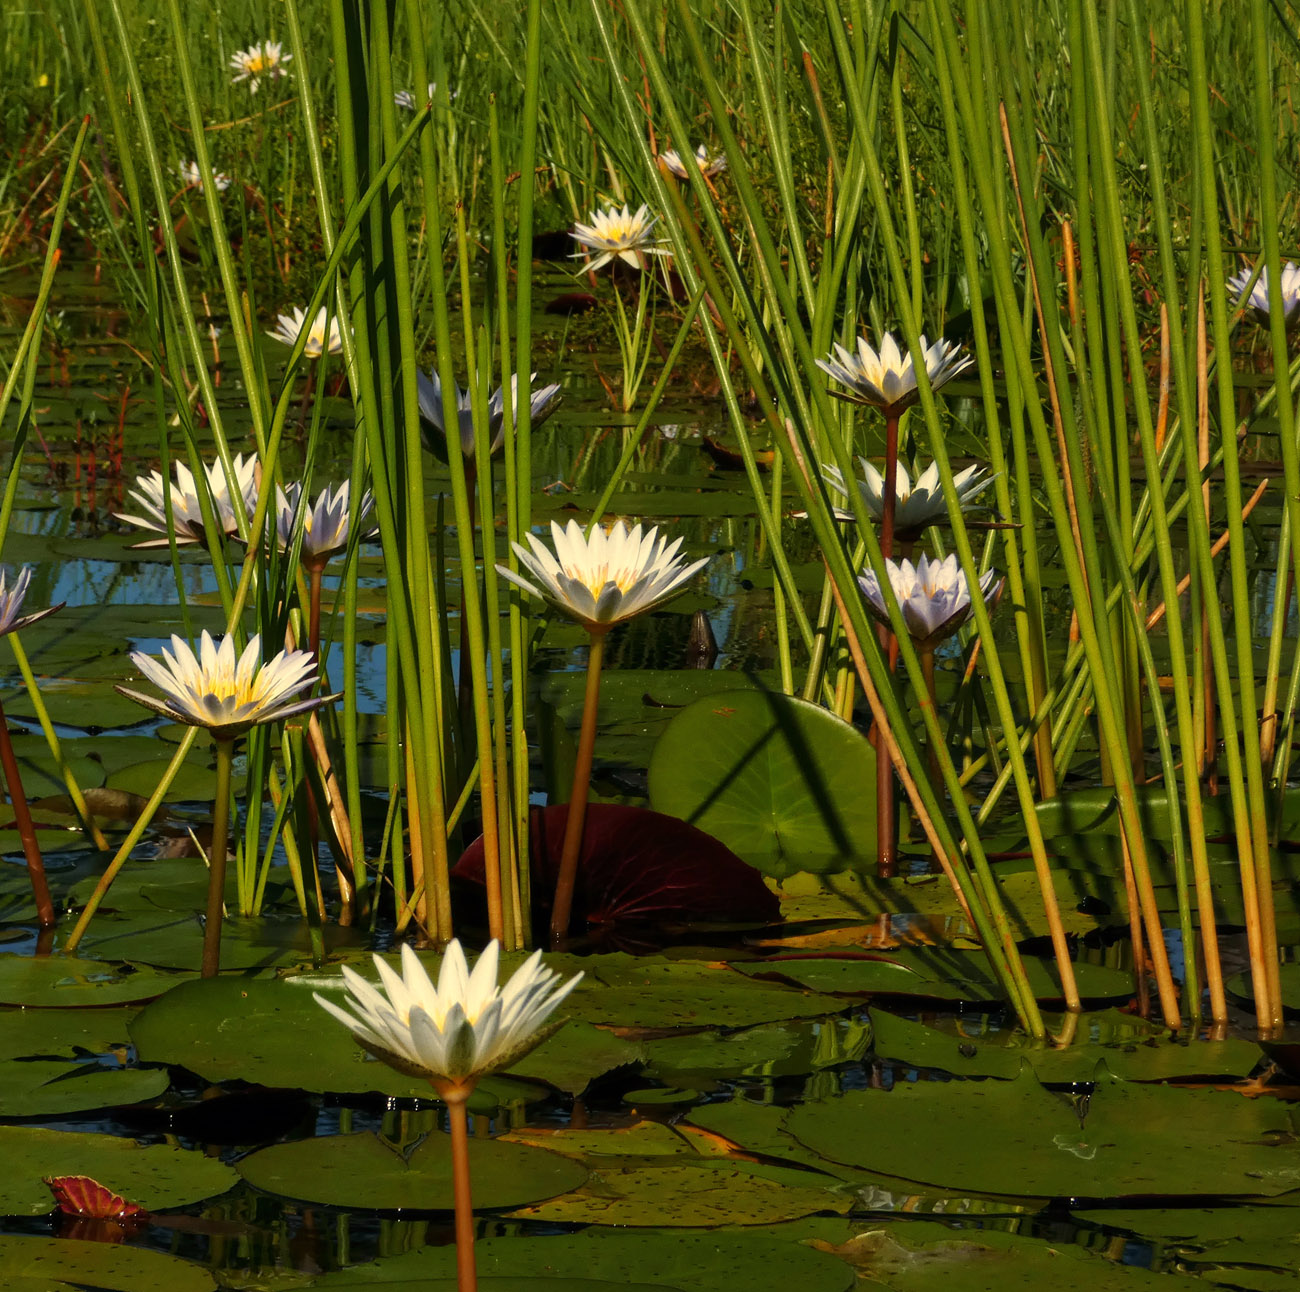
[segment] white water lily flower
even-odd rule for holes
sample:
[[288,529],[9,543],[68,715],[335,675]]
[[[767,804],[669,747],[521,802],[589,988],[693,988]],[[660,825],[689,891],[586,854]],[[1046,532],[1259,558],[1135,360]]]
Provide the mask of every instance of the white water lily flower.
[[25,616],[20,614],[31,577],[31,567],[23,566],[12,584],[8,587],[5,573],[0,570],[0,637],[24,628],[63,608],[61,603]]
[[248,80],[250,92],[256,93],[262,80],[286,77],[289,73],[285,65],[294,55],[284,52],[280,42],[261,41],[235,53],[230,57],[230,67],[235,72],[232,83]]
[[[909,633],[919,649],[930,649],[959,630],[973,611],[966,577],[955,553],[939,561],[931,561],[924,555],[914,567],[909,560],[885,562],[894,596],[898,602]],[[868,566],[858,580],[872,614],[883,623],[889,625],[889,613],[874,571]],[[989,570],[980,579],[979,590],[991,610],[1001,595],[1002,583],[994,570]]]
[[575,223],[571,236],[586,250],[575,254],[573,258],[580,259],[589,252],[601,253],[585,269],[594,272],[616,258],[635,268],[640,265],[639,255],[667,255],[669,250],[650,236],[658,217],[650,215],[648,206],[644,204],[633,215],[626,204],[621,210],[614,207],[591,212],[590,224]]
[[[1281,268],[1281,297],[1283,318],[1288,329],[1300,320],[1300,267],[1288,261]],[[1264,267],[1245,301],[1255,320],[1262,326],[1268,327],[1270,319],[1271,296],[1267,267]],[[1240,299],[1254,274],[1254,269],[1246,269],[1228,279],[1227,286],[1235,300]]]
[[669,543],[654,526],[643,536],[640,523],[629,532],[621,520],[607,532],[598,525],[588,538],[576,521],[570,520],[565,530],[551,521],[554,555],[531,533],[526,535],[531,551],[516,543],[512,545],[519,558],[538,581],[539,588],[501,564],[496,566],[498,573],[532,595],[546,600],[593,632],[604,632],[615,624],[648,610],[682,590],[687,581],[707,563],[707,557],[690,563],[677,556],[682,541],[680,537]]
[[[403,89],[394,92],[394,104],[398,107],[408,110],[414,110],[417,105],[413,92]],[[436,83],[430,82],[427,86],[427,99],[421,100],[421,104],[432,101],[436,91]],[[454,92],[450,97],[455,98]]]
[[[331,557],[346,550],[350,535],[350,481],[345,481],[333,489],[326,486],[304,513],[300,557],[305,566],[324,566]],[[302,484],[293,481],[286,488],[276,487],[276,535],[280,550],[287,551],[292,544],[295,527],[294,523],[302,493]],[[374,502],[368,490],[362,497],[357,518],[365,537],[365,523]]]
[[[129,498],[140,507],[141,514],[114,513],[117,519],[163,536],[133,545],[141,549],[168,546],[163,474],[155,470],[149,476],[138,478]],[[195,479],[187,465],[177,462],[175,470],[175,481],[169,488],[176,544],[180,546],[205,541],[205,532]],[[238,534],[238,525],[223,467],[219,459],[205,469],[217,521],[223,534],[230,536]],[[256,501],[260,472],[258,457],[236,454],[232,461],[241,506],[246,514],[251,514]]]
[[[895,517],[895,536],[904,540],[914,540],[927,526],[943,523],[948,515],[937,463],[933,463],[922,472],[913,485],[902,461],[897,466]],[[883,518],[885,477],[865,457],[858,457],[863,476],[854,480],[867,511],[877,523]],[[972,465],[957,473],[953,478],[960,509],[965,512],[974,506],[974,498],[996,478],[979,465]],[[823,475],[835,490],[847,497],[848,493],[839,468],[823,464]],[[836,519],[853,519],[853,513],[836,509]]]
[[[703,172],[704,177],[709,178],[726,170],[728,163],[724,154],[711,155],[706,145],[702,144],[697,147],[692,158],[693,164]],[[688,175],[686,164],[675,150],[669,150],[660,154],[659,160],[668,171],[679,178],[686,179]]]
[[210,729],[217,740],[232,740],[253,725],[285,719],[335,700],[338,696],[320,696],[298,701],[292,698],[317,681],[317,661],[309,651],[281,651],[263,665],[259,636],[252,637],[241,655],[237,657],[234,636],[225,636],[218,647],[206,629],[202,634],[197,657],[187,642],[173,634],[171,651],[162,648],[162,663],[141,652],[130,653],[133,664],[164,694],[161,700],[118,686],[119,693],[177,722]]
[[[863,337],[858,339],[856,352],[851,352],[836,343],[829,358],[817,360],[817,365],[831,377],[848,387],[852,393],[840,397],[881,408],[888,416],[896,416],[918,401],[919,395],[911,354],[888,333],[883,333],[878,355]],[[936,391],[950,380],[973,366],[973,360],[960,346],[941,339],[929,347],[923,333],[919,339],[932,389]]]
[[[181,162],[176,169],[177,174],[184,184],[202,192],[204,187],[204,178],[196,161],[188,160]],[[218,192],[224,192],[229,188],[231,181],[227,175],[219,172],[213,172],[213,182]]]
[[[338,317],[329,317],[326,307],[322,306],[311,322],[303,354],[306,359],[317,359],[326,353],[339,354],[342,350],[342,338]],[[278,315],[276,328],[267,331],[267,335],[291,348],[296,344],[307,322],[303,307],[295,307],[290,313]]]
[[[427,376],[417,370],[417,381],[422,440],[429,452],[445,452],[446,438],[443,413],[442,386],[437,370],[433,368]],[[465,457],[471,458],[476,454],[472,410],[472,392],[455,386],[454,394],[462,452]],[[491,396],[487,405],[490,441],[490,455],[495,455],[503,445],[505,438],[505,409],[504,388],[498,388]],[[535,428],[558,407],[561,397],[561,387],[556,383],[537,389],[532,389],[530,397],[530,425]],[[516,409],[518,400],[518,373],[511,377],[511,407]],[[437,444],[428,433],[430,429],[441,439],[442,445]],[[530,382],[537,377],[533,372]]]
[[465,1087],[484,1075],[511,1066],[561,1026],[550,1017],[583,977],[582,972],[561,985],[559,975],[541,963],[541,951],[534,952],[501,988],[498,984],[499,942],[491,941],[470,972],[459,942],[453,939],[443,956],[437,988],[410,945],[402,945],[400,977],[378,954],[374,957],[383,989],[378,989],[345,965],[342,971],[348,994],[344,1007],[314,992],[316,1001],[349,1029],[366,1050],[400,1072],[435,1082]]

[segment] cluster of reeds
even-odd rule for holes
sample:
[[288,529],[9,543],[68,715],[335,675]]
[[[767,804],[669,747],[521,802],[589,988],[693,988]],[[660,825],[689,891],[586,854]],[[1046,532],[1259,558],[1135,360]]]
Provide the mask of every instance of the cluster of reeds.
[[[699,321],[713,350],[772,551],[787,639],[810,659],[802,693],[845,708],[835,669],[852,668],[875,717],[882,766],[892,762],[941,865],[958,889],[1026,1028],[1041,1032],[982,835],[1000,799],[1013,788],[1036,866],[1067,1004],[1078,1005],[1041,811],[1080,781],[1080,747],[1095,740],[1099,779],[1114,790],[1140,984],[1154,981],[1160,1014],[1173,1027],[1187,1019],[1226,1018],[1205,803],[1212,792],[1227,799],[1260,1027],[1280,1025],[1271,861],[1288,769],[1300,672],[1283,636],[1297,561],[1297,466],[1287,297],[1272,289],[1257,306],[1272,343],[1274,385],[1243,415],[1232,378],[1244,286],[1283,283],[1276,151],[1284,128],[1273,89],[1282,56],[1267,4],[1248,5],[1248,44],[1227,45],[1251,93],[1254,169],[1240,181],[1255,215],[1251,272],[1229,285],[1240,237],[1220,196],[1216,128],[1222,109],[1207,63],[1207,20],[1224,35],[1224,12],[1192,2],[1154,17],[1133,3],[1098,8],[1076,0],[1033,9],[1018,2],[808,6],[805,29],[740,0],[741,86],[721,83],[719,37],[681,0],[660,23],[638,4],[625,7],[626,29],[593,3],[623,133],[637,133],[646,188],[662,206],[678,273],[708,293]],[[947,507],[907,540],[959,566],[964,589],[1004,578],[1012,633],[993,633],[990,600],[965,593],[956,705],[979,703],[986,748],[964,755],[934,694],[934,638],[908,612],[914,574],[889,565],[899,446],[908,463],[931,459]],[[1264,663],[1257,662],[1238,444],[1264,417],[1276,418],[1282,477],[1280,530],[1264,554],[1276,571]],[[682,149],[704,114],[720,141],[734,193],[726,220],[698,174],[692,212],[654,166],[646,124]],[[784,556],[795,532],[779,492],[755,471],[753,443],[770,434],[827,563],[821,604],[807,614]],[[954,312],[974,362],[959,425],[942,415],[935,393],[948,375],[922,337]],[[1181,997],[1174,981],[1149,861],[1153,818],[1172,855],[1186,971]],[[870,394],[875,354],[852,352],[860,330],[880,339],[890,321],[902,331],[896,370],[915,374],[912,411]],[[952,466],[954,429],[992,471],[989,527],[968,515],[969,485]],[[853,392],[883,412],[885,468],[853,489],[854,459],[880,432],[829,396]],[[793,120],[815,122],[817,183],[798,174],[788,141]],[[881,858],[896,845],[886,788],[881,799]],[[1187,101],[1185,128],[1168,131],[1173,84]],[[689,59],[703,106],[684,95],[680,60]],[[765,428],[740,413],[745,392],[755,395]],[[1066,614],[1048,573],[1053,564],[1066,575]],[[1046,41],[1064,75],[1041,79]],[[922,229],[947,228],[947,246],[924,243]],[[872,608],[892,631],[873,632]]]

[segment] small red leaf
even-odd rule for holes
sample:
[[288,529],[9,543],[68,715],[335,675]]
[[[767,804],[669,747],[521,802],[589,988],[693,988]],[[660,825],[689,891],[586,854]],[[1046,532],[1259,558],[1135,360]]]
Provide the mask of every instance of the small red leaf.
[[[679,819],[639,807],[595,803],[587,808],[573,910],[575,926],[674,921],[771,921],[779,918],[779,898],[767,887],[759,873],[713,837]],[[534,888],[540,902],[548,907],[558,871],[569,805],[556,805],[531,812],[530,857]],[[484,884],[483,846],[481,838],[469,846],[454,868],[455,877]]]
[[60,1210],[67,1215],[96,1219],[128,1217],[143,1213],[143,1208],[124,1199],[90,1177],[81,1175],[46,1177],[44,1181],[52,1192]]

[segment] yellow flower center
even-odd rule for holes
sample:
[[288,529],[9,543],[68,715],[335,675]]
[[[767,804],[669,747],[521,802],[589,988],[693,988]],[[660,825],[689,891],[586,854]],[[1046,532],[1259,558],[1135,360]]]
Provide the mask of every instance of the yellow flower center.
[[638,581],[637,571],[627,568],[612,572],[608,566],[594,568],[590,567],[576,568],[572,567],[564,568],[564,572],[567,577],[583,584],[596,595],[608,584],[613,582],[622,594],[628,592]]

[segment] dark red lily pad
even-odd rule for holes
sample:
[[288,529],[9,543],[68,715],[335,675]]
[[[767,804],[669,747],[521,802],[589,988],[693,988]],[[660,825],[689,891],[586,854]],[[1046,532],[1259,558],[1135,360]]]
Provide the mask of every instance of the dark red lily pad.
[[[759,873],[716,839],[676,818],[644,808],[612,804],[595,804],[588,806],[575,895],[573,920],[591,925],[656,924],[673,921],[766,922],[779,918],[779,898],[767,887]],[[534,892],[547,909],[558,871],[568,813],[567,803],[532,810],[530,853]],[[483,844],[480,837],[463,853],[453,872],[456,878],[484,884]]]

